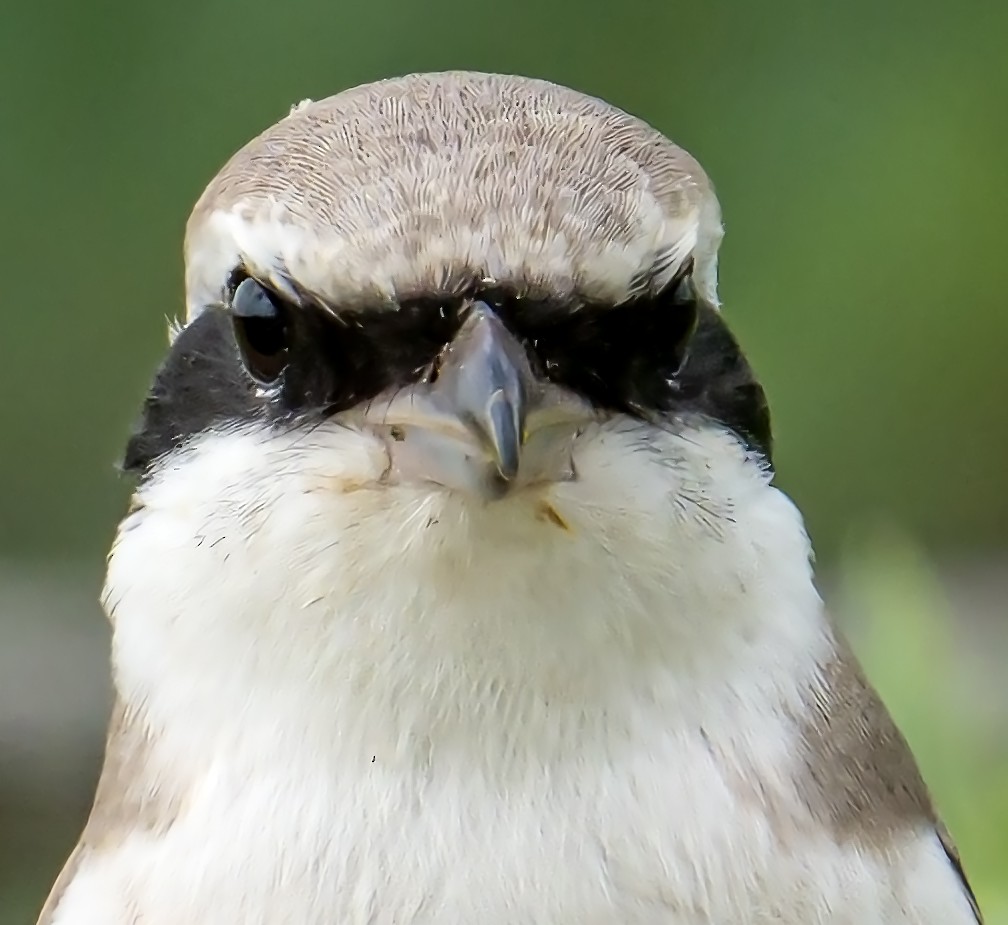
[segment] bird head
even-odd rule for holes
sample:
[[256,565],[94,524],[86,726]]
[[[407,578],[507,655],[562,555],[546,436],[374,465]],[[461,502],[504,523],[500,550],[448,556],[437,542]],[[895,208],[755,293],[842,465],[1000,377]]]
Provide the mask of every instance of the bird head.
[[771,486],[769,417],[764,393],[719,310],[716,283],[721,214],[710,180],[692,157],[648,124],[597,99],[543,81],[457,71],[384,80],[299,106],[236,153],[211,182],[191,213],[185,239],[186,305],[127,447],[124,466],[140,479],[110,555],[103,601],[113,623],[119,684],[143,701],[159,688],[185,704],[187,717],[260,696],[263,711],[277,710],[281,691],[320,714],[319,727],[348,693],[334,682],[446,715],[474,699],[457,688],[581,692],[602,671],[623,683],[653,660],[701,652],[713,660],[740,624],[756,625],[808,581],[808,542],[794,506]]
[[412,484],[493,501],[578,477],[574,446],[593,425],[619,418],[645,431],[707,416],[768,457],[769,431],[764,397],[718,314],[716,283],[721,214],[712,186],[697,161],[645,123],[590,97],[545,82],[492,75],[447,73],[383,81],[298,107],[235,154],[206,189],[190,217],[186,238],[187,313],[125,459],[127,468],[142,470],[204,431],[252,421],[269,428],[340,428],[381,449],[385,464],[370,479],[374,487]]

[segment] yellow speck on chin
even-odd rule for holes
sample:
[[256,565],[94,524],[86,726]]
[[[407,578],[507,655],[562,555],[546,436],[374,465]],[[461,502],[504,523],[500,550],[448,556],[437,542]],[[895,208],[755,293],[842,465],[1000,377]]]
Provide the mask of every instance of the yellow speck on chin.
[[368,476],[355,477],[351,476],[333,476],[319,477],[317,486],[312,486],[308,491],[320,491],[326,493],[347,494],[371,488],[379,487],[375,478]]
[[570,526],[561,516],[551,504],[545,501],[540,501],[537,507],[537,515],[539,519],[547,521],[553,524],[566,532],[571,532]]

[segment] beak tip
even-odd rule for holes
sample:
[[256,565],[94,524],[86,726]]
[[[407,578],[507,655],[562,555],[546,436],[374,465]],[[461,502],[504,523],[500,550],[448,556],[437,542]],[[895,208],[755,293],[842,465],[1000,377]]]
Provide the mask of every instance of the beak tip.
[[498,391],[491,397],[486,409],[487,435],[491,444],[497,469],[502,479],[509,482],[514,480],[518,473],[523,442],[522,433],[524,429],[524,410],[522,401],[510,401],[503,391]]
[[512,482],[518,474],[518,466],[517,461],[513,461],[509,460],[505,462],[498,458],[496,465],[497,471],[502,480],[506,482]]

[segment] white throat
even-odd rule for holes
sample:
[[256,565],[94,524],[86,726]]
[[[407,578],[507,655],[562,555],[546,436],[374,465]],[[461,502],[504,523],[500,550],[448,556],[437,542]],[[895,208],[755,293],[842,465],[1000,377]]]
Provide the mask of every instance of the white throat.
[[[138,493],[142,508],[127,519],[110,561],[106,595],[115,626],[115,661],[123,696],[146,704],[152,724],[168,732],[183,719],[187,738],[201,730],[219,748],[300,748],[393,762],[427,760],[424,750],[449,741],[498,768],[510,761],[543,761],[576,747],[590,725],[603,737],[626,723],[642,699],[693,715],[708,701],[720,704],[727,676],[776,698],[808,656],[809,640],[821,634],[804,530],[792,504],[768,484],[768,476],[727,433],[706,429],[644,441],[633,425],[612,423],[584,436],[577,455],[578,480],[536,495],[487,504],[435,490],[374,485],[387,463],[378,441],[341,428],[283,435],[248,429],[206,436],[172,460]],[[249,742],[248,719],[261,720],[271,741]]]
[[799,750],[795,718],[830,639],[810,574],[807,540],[796,510],[730,434],[710,427],[669,434],[624,421],[587,431],[574,447],[577,478],[534,495],[478,504],[442,491],[378,485],[389,461],[377,439],[337,426],[284,435],[247,427],[207,436],[165,462],[139,492],[139,507],[124,523],[109,563],[105,600],[114,624],[114,660],[119,697],[149,728],[140,792],[167,794],[180,811],[163,834],[137,829],[118,852],[90,865],[66,904],[93,910],[87,925],[123,921],[117,896],[155,925],[207,921],[208,910],[256,910],[250,921],[417,923],[609,922],[687,924],[702,907],[713,921],[735,921],[752,900],[748,885],[770,877],[793,883],[795,859],[774,847],[759,788],[769,787],[801,817],[793,782]]

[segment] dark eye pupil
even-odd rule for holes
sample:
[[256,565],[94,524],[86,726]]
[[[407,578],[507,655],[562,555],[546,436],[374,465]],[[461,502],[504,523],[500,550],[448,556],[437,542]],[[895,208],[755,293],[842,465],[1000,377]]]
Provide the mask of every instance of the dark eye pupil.
[[231,311],[237,343],[246,369],[254,379],[262,384],[269,384],[276,381],[287,365],[288,353],[288,336],[286,315],[282,305],[256,280],[247,278],[238,285],[231,302]]
[[280,318],[274,318],[251,317],[239,319],[243,335],[248,347],[255,352],[264,356],[273,356],[285,350],[285,326]]

